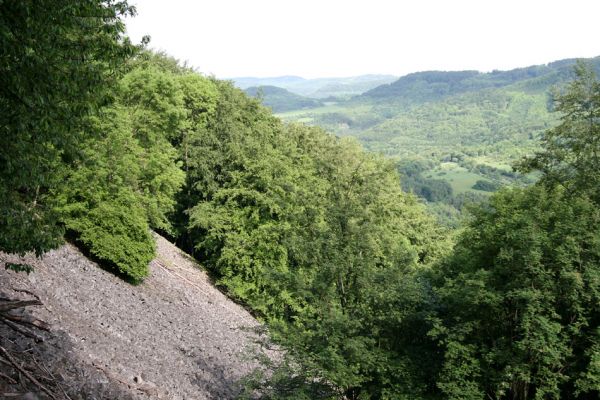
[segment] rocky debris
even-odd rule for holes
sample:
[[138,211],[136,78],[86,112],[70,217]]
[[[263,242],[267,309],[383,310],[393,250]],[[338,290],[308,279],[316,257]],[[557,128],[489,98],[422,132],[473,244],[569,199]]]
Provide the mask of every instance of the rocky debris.
[[[234,303],[213,286],[209,278],[190,258],[162,237],[156,235],[158,257],[150,264],[150,276],[139,286],[130,285],[86,258],[76,247],[67,244],[39,259],[32,256],[20,257],[0,253],[0,297],[23,302],[32,301],[31,306],[19,314],[23,319],[34,321],[50,330],[36,332],[43,340],[41,344],[0,322],[0,346],[20,358],[20,362],[27,371],[38,374],[40,384],[47,387],[51,394],[47,394],[15,368],[5,364],[7,356],[0,355],[0,398],[18,398],[97,399],[233,399],[239,390],[238,381],[257,366],[248,356],[258,338],[259,323],[242,307]],[[33,264],[35,271],[29,275],[5,270],[3,264],[8,262]],[[31,295],[36,295],[40,304],[34,305]]]

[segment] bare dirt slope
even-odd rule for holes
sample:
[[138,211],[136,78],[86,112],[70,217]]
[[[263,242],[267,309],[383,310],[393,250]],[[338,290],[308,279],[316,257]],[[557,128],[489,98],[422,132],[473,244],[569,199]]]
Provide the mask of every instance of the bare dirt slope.
[[[150,275],[141,285],[133,286],[100,268],[69,244],[46,254],[41,260],[26,256],[24,260],[34,265],[36,271],[29,275],[4,270],[4,263],[20,261],[18,257],[0,253],[0,297],[25,299],[31,296],[13,289],[25,289],[38,294],[44,306],[27,307],[27,312],[51,324],[51,333],[45,333],[45,342],[33,346],[33,340],[24,338],[0,322],[0,345],[14,354],[24,354],[24,365],[39,364],[47,374],[47,385],[57,398],[113,399],[117,398],[204,399],[234,399],[238,389],[237,381],[256,366],[246,355],[257,337],[254,331],[259,325],[249,313],[226,297],[212,285],[208,277],[191,259],[162,237],[156,235],[158,256],[150,265]],[[0,398],[19,398],[19,394],[35,388],[19,375],[4,361],[0,368],[17,385],[0,375]],[[46,397],[39,389],[35,394],[40,398]]]

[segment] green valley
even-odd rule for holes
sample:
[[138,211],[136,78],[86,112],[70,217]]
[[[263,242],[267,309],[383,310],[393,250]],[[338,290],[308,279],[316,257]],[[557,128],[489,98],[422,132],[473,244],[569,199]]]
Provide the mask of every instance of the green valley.
[[[481,188],[499,187],[508,184],[531,183],[535,176],[523,176],[512,171],[512,165],[524,156],[538,149],[541,134],[556,123],[556,116],[552,114],[553,98],[573,76],[574,60],[567,59],[537,66],[485,73],[473,71],[448,72],[436,71],[409,74],[391,83],[382,85],[346,100],[336,99],[314,108],[300,108],[279,112],[278,116],[285,120],[320,126],[339,137],[348,136],[357,138],[366,149],[395,159],[427,166],[418,168],[425,178],[442,180],[449,184],[453,194],[471,193],[479,197],[488,195],[489,191]],[[600,58],[588,60],[600,71]],[[414,186],[405,188],[423,197],[419,188]],[[271,96],[269,105],[277,112],[278,107]],[[404,173],[404,181],[414,181]],[[477,181],[488,182],[483,186],[477,185]],[[430,202],[436,202],[429,196],[423,196]]]

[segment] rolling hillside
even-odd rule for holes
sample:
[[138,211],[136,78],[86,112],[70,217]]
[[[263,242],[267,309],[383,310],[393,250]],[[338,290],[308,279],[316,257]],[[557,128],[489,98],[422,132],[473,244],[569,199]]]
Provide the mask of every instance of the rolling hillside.
[[[475,71],[460,71],[454,72],[432,71],[409,74],[391,83],[379,86],[347,101],[338,101],[312,110],[296,110],[278,114],[285,120],[318,125],[337,135],[356,137],[367,149],[406,161],[425,162],[428,166],[423,172],[424,176],[449,182],[455,194],[466,192],[486,194],[475,186],[479,179],[502,184],[513,183],[520,178],[511,173],[512,163],[537,149],[540,135],[556,122],[557,116],[552,113],[551,90],[558,88],[573,77],[573,70],[576,60],[569,59],[514,70],[483,73]],[[600,72],[600,57],[588,60]]]

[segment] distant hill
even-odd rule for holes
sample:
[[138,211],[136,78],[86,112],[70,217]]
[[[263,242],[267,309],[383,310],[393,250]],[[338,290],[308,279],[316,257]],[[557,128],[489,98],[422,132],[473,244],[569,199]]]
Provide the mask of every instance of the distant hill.
[[299,110],[323,106],[322,102],[318,100],[305,97],[291,92],[282,88],[274,86],[255,86],[245,89],[245,91],[249,96],[261,98],[264,105],[270,107],[275,112],[282,112],[294,110]]
[[300,95],[309,97],[322,99],[330,97],[341,98],[347,98],[361,94],[378,86],[392,82],[398,78],[396,76],[388,75],[379,75],[373,74],[351,77],[335,78],[326,78],[306,79],[295,76],[288,76],[261,78],[245,77],[232,79],[235,85],[241,89],[245,89],[256,86],[275,86],[286,89],[291,92]]
[[[283,113],[282,118],[290,120],[299,120],[322,126],[336,134],[356,136],[370,149],[393,155],[444,153],[460,151],[477,146],[496,146],[500,142],[507,140],[524,144],[544,131],[555,118],[549,111],[551,107],[549,93],[552,88],[567,83],[572,77],[576,59],[567,59],[550,63],[505,71],[494,71],[486,73],[475,71],[432,71],[412,73],[387,84],[381,85],[345,101],[341,100],[316,109]],[[600,57],[588,60],[600,74]],[[504,153],[498,157],[506,162]],[[521,150],[532,146],[520,146]]]
[[469,80],[479,75],[478,71],[461,71],[455,72],[430,71],[409,74],[389,84],[379,86],[364,93],[361,97],[379,99],[407,99],[413,101],[423,101],[463,92],[470,89]]
[[[399,100],[403,99],[413,102],[439,100],[449,96],[492,88],[501,88],[521,82],[534,81],[542,84],[529,87],[547,90],[550,85],[566,81],[572,76],[572,68],[576,61],[575,59],[567,59],[544,65],[539,65],[505,71],[494,71],[487,73],[475,71],[430,71],[413,73],[402,77],[394,82],[374,88],[364,93],[361,97],[375,99],[388,99]],[[600,65],[597,60],[595,64]]]
[[[354,136],[368,149],[402,160],[412,160],[426,166],[422,171],[422,178],[443,180],[451,184],[454,193],[479,192],[477,182],[483,179],[494,184],[504,184],[520,178],[512,173],[510,165],[519,158],[536,150],[542,133],[556,124],[557,115],[552,113],[552,100],[550,94],[552,88],[559,88],[573,78],[574,58],[550,63],[505,71],[480,72],[476,71],[432,71],[412,73],[389,83],[373,88],[358,96],[309,110],[295,111],[279,114],[284,119],[318,125],[339,136]],[[600,57],[586,60],[600,73]]]

